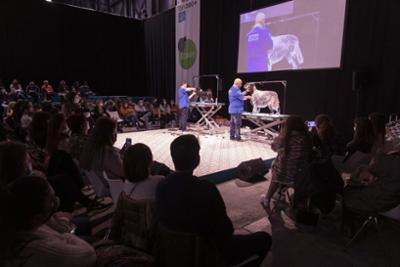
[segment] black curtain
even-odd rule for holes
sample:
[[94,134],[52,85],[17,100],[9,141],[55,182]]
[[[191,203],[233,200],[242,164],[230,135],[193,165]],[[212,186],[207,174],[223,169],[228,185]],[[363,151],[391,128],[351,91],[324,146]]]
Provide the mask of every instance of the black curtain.
[[[227,98],[227,91],[236,76],[240,76],[244,81],[283,80],[288,80],[286,113],[302,115],[305,119],[311,120],[316,114],[325,113],[331,116],[339,129],[345,136],[350,137],[352,133],[353,120],[356,113],[365,115],[373,111],[379,111],[388,114],[392,112],[400,113],[400,92],[399,88],[400,54],[396,52],[398,44],[397,40],[398,23],[397,12],[399,5],[398,0],[349,0],[344,46],[343,65],[342,69],[279,72],[252,74],[237,74],[237,67],[239,28],[239,17],[240,13],[283,2],[282,0],[239,0],[235,1],[227,0],[202,0],[201,43],[201,74],[220,73],[224,79],[223,86],[225,91],[220,93],[220,98]],[[368,86],[359,92],[352,90],[352,75],[354,71],[367,71],[369,78]],[[360,105],[356,107],[357,93],[360,93]]]
[[88,81],[92,88],[100,94],[117,95],[146,95],[145,82],[144,37],[143,27],[141,21],[114,16],[39,0],[16,1],[12,0],[1,0],[0,17],[0,77],[8,85],[14,77],[24,84],[32,80],[40,84],[44,79],[48,79],[53,86],[58,86],[58,82],[62,79],[67,80],[70,84],[74,81]]
[[146,64],[147,62],[146,75],[147,86],[149,95],[171,99],[175,99],[175,9],[172,9],[161,14],[146,20],[144,24],[145,38]]

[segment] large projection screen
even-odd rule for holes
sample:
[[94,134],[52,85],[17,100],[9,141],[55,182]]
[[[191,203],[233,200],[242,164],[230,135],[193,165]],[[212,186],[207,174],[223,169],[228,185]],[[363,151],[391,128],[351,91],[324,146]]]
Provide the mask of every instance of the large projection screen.
[[341,68],[342,48],[346,11],[346,0],[293,0],[240,15],[240,28],[238,62],[238,73],[247,73],[292,70]]

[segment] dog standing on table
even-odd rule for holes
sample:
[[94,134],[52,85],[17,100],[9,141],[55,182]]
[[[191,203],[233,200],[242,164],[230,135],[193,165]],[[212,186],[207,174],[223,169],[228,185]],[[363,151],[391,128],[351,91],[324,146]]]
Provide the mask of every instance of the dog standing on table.
[[276,114],[280,114],[280,104],[279,97],[277,93],[273,91],[262,91],[257,89],[255,85],[256,84],[251,84],[247,83],[244,87],[247,91],[251,93],[251,103],[253,107],[253,113],[260,113],[261,108],[265,108],[268,107],[271,113]]

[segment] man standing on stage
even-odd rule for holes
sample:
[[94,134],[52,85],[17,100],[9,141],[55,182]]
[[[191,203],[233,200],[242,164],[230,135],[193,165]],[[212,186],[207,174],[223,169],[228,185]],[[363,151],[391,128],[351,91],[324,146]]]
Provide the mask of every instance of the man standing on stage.
[[190,98],[196,93],[194,93],[189,97],[188,92],[193,92],[197,89],[189,87],[188,83],[187,82],[183,82],[181,86],[178,90],[178,97],[179,103],[178,101],[179,111],[179,130],[186,131],[187,129],[187,123],[189,111],[190,102]]
[[239,141],[241,140],[240,131],[241,126],[242,122],[242,114],[244,110],[244,101],[251,99],[251,96],[245,96],[249,91],[242,92],[240,88],[242,87],[242,80],[237,78],[234,82],[233,86],[229,89],[229,113],[231,117],[230,122],[230,139]]
[[256,16],[254,25],[247,35],[247,72],[263,72],[268,71],[269,59],[269,50],[273,48],[273,43],[269,29],[266,26],[266,17],[264,13],[258,12]]

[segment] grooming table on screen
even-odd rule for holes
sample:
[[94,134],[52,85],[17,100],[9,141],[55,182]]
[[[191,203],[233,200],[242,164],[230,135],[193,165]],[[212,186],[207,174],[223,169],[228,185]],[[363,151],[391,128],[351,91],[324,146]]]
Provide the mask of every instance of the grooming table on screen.
[[191,102],[190,105],[192,107],[199,111],[201,118],[196,122],[196,126],[204,127],[208,129],[213,130],[217,128],[219,128],[219,126],[212,117],[226,104],[222,103],[217,103],[195,102]]
[[242,114],[242,118],[251,122],[255,124],[257,127],[248,132],[247,134],[256,134],[261,131],[270,139],[272,139],[278,136],[279,134],[277,127],[285,123],[286,119],[290,117],[289,115],[279,114],[256,113],[253,113],[245,112]]

